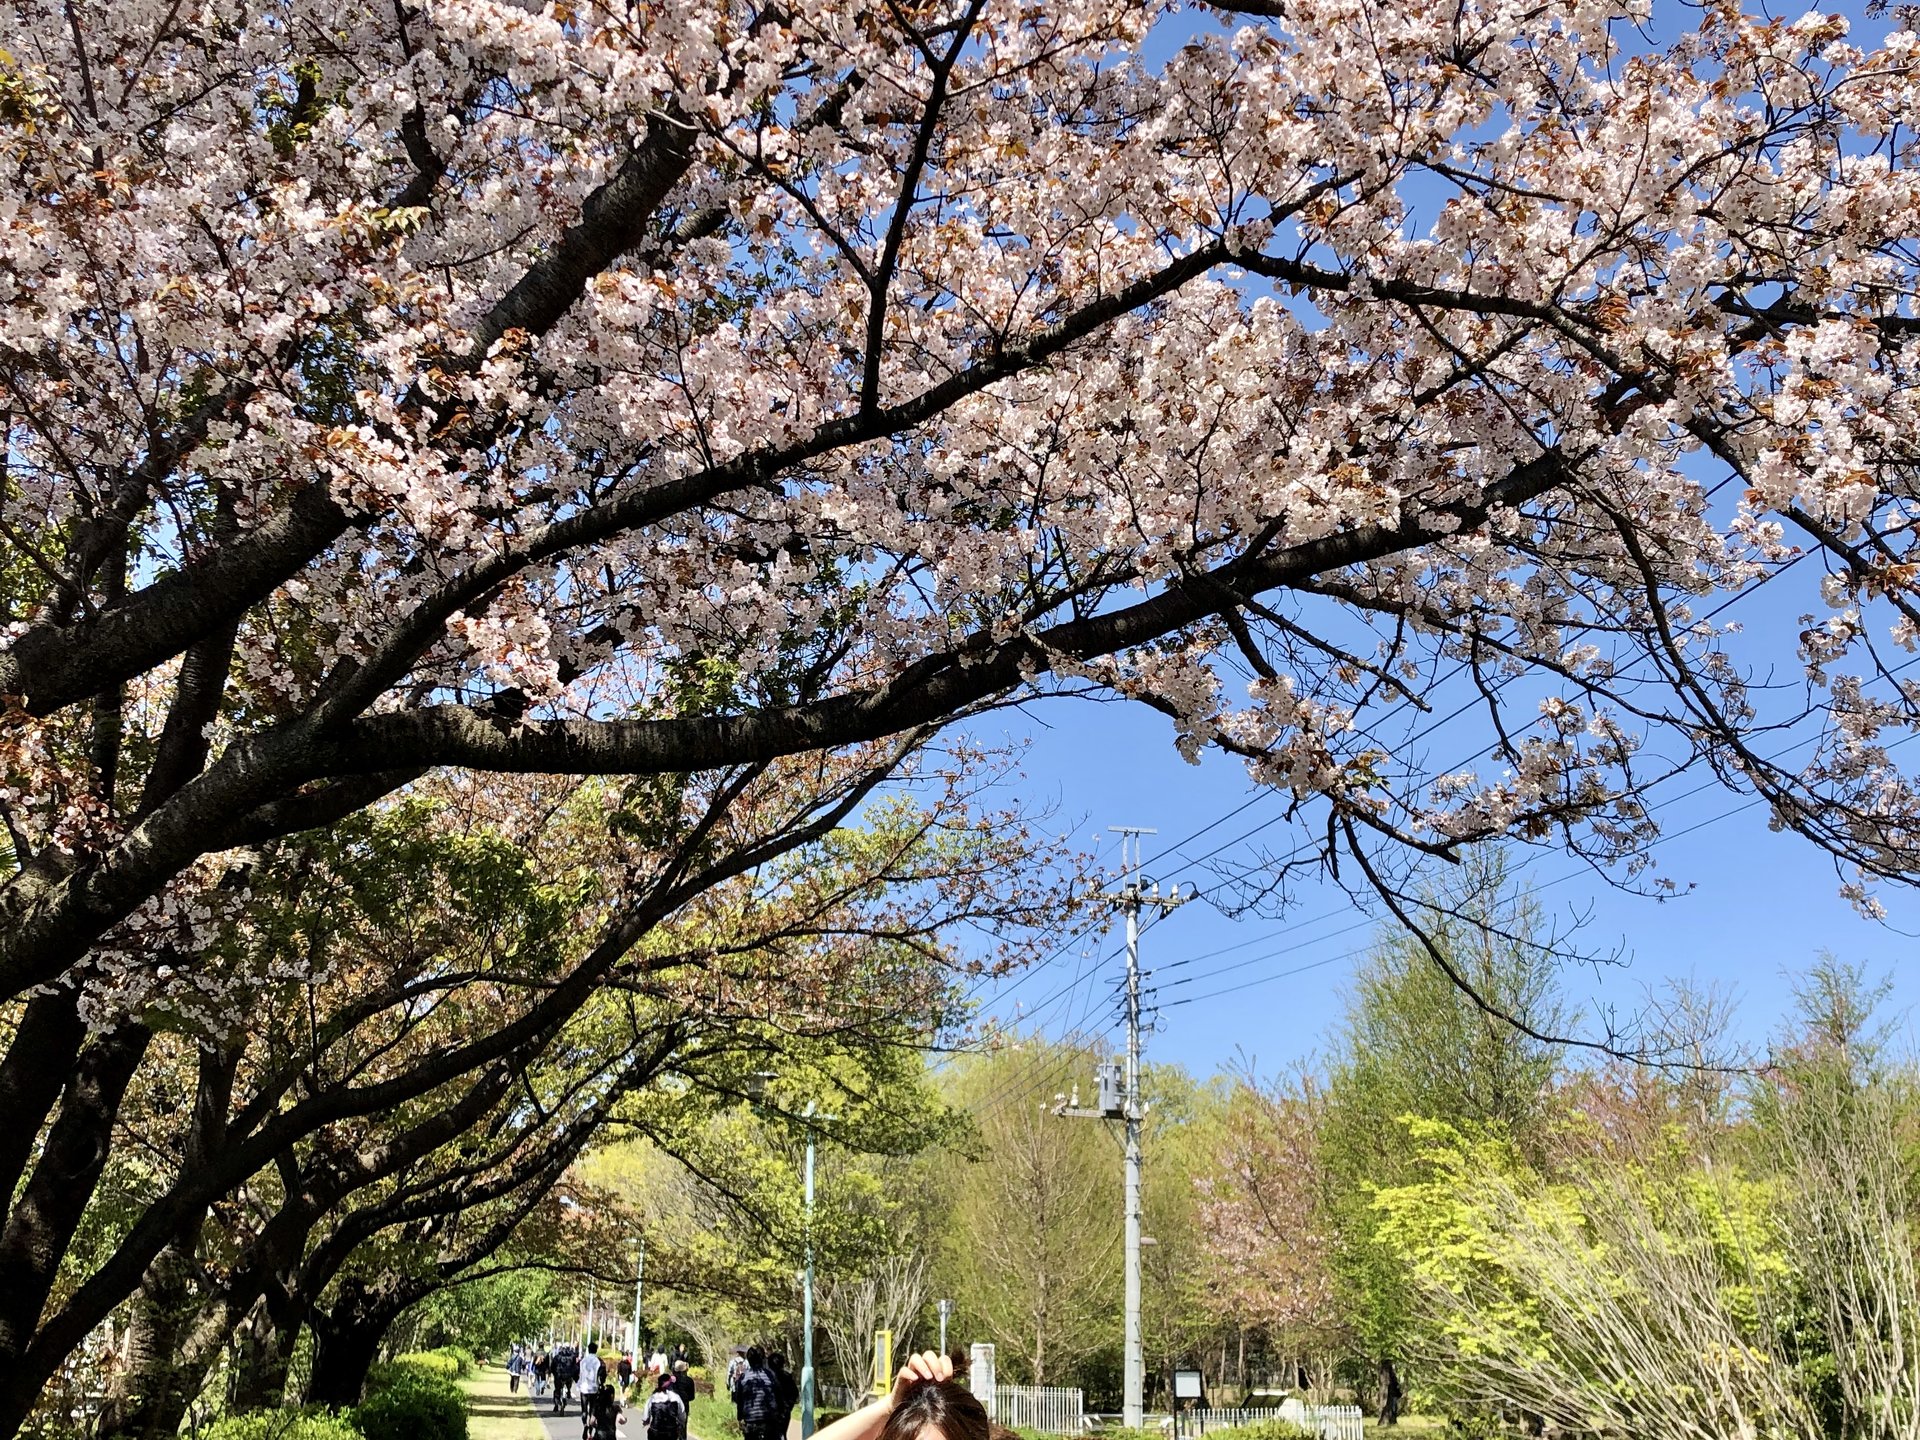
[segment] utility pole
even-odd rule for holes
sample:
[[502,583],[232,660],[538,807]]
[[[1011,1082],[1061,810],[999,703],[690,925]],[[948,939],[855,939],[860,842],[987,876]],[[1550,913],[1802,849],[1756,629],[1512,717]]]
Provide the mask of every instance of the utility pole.
[[1105,1066],[1099,1080],[1099,1104],[1093,1109],[1078,1108],[1077,1092],[1070,1104],[1063,1096],[1054,1113],[1071,1118],[1094,1118],[1124,1122],[1124,1240],[1123,1427],[1133,1430],[1143,1429],[1144,1363],[1141,1324],[1141,1168],[1142,1164],[1141,1125],[1145,1111],[1141,1094],[1141,1052],[1142,974],[1139,962],[1140,912],[1148,906],[1165,914],[1184,902],[1176,886],[1163,897],[1157,884],[1145,888],[1140,873],[1140,838],[1158,832],[1148,827],[1109,826],[1123,837],[1123,868],[1129,878],[1118,892],[1107,892],[1101,897],[1119,908],[1126,918],[1127,970],[1125,990],[1126,1050],[1124,1065],[1115,1076]]

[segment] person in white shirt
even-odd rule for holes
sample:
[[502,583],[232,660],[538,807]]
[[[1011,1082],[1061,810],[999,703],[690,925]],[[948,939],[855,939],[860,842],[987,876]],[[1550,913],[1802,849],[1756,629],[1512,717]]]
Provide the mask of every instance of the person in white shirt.
[[603,1372],[603,1366],[597,1352],[597,1342],[589,1345],[587,1354],[581,1358],[578,1390],[581,1401],[581,1415],[585,1415],[589,1407],[589,1398],[599,1390]]

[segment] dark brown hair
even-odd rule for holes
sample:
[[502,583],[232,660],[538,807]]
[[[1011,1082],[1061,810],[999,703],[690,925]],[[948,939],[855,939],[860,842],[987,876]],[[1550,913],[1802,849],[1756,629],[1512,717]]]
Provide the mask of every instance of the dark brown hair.
[[962,1385],[954,1381],[924,1381],[915,1385],[889,1414],[879,1440],[916,1440],[928,1427],[936,1428],[948,1440],[988,1440],[993,1427],[980,1400]]

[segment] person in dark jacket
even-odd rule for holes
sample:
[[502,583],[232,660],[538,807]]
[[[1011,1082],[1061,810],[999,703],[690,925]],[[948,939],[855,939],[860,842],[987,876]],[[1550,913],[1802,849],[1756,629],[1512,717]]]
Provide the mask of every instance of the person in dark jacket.
[[784,1440],[790,1429],[793,1412],[799,1401],[799,1383],[788,1368],[786,1357],[778,1352],[768,1356],[769,1370],[774,1380],[776,1408],[772,1440]]
[[579,1376],[579,1362],[577,1349],[570,1345],[556,1351],[552,1364],[554,1383],[553,1413],[557,1415],[565,1412],[573,1387]]
[[737,1384],[735,1398],[743,1440],[784,1440],[775,1428],[778,1412],[778,1400],[774,1377],[767,1367],[766,1354],[758,1345],[749,1348],[746,1355],[747,1365]]
[[674,1361],[672,1369],[672,1382],[675,1392],[679,1395],[689,1414],[696,1395],[696,1384],[690,1373],[690,1364],[685,1358]]

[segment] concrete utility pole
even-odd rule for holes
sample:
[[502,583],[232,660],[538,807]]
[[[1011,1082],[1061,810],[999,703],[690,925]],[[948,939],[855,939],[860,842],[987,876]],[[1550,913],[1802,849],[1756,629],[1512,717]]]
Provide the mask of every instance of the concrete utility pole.
[[1054,1112],[1072,1118],[1118,1119],[1124,1122],[1124,1236],[1123,1427],[1135,1430],[1143,1428],[1144,1364],[1141,1325],[1141,1167],[1142,1163],[1141,1124],[1145,1111],[1141,1094],[1141,1052],[1142,974],[1139,963],[1139,915],[1146,906],[1167,913],[1183,902],[1177,887],[1163,897],[1157,884],[1144,889],[1140,873],[1140,837],[1158,833],[1147,827],[1109,826],[1123,837],[1123,866],[1129,878],[1122,888],[1103,897],[1120,908],[1126,919],[1127,969],[1125,997],[1127,1038],[1125,1063],[1118,1077],[1104,1072],[1099,1079],[1099,1106],[1088,1111],[1063,1101]]

